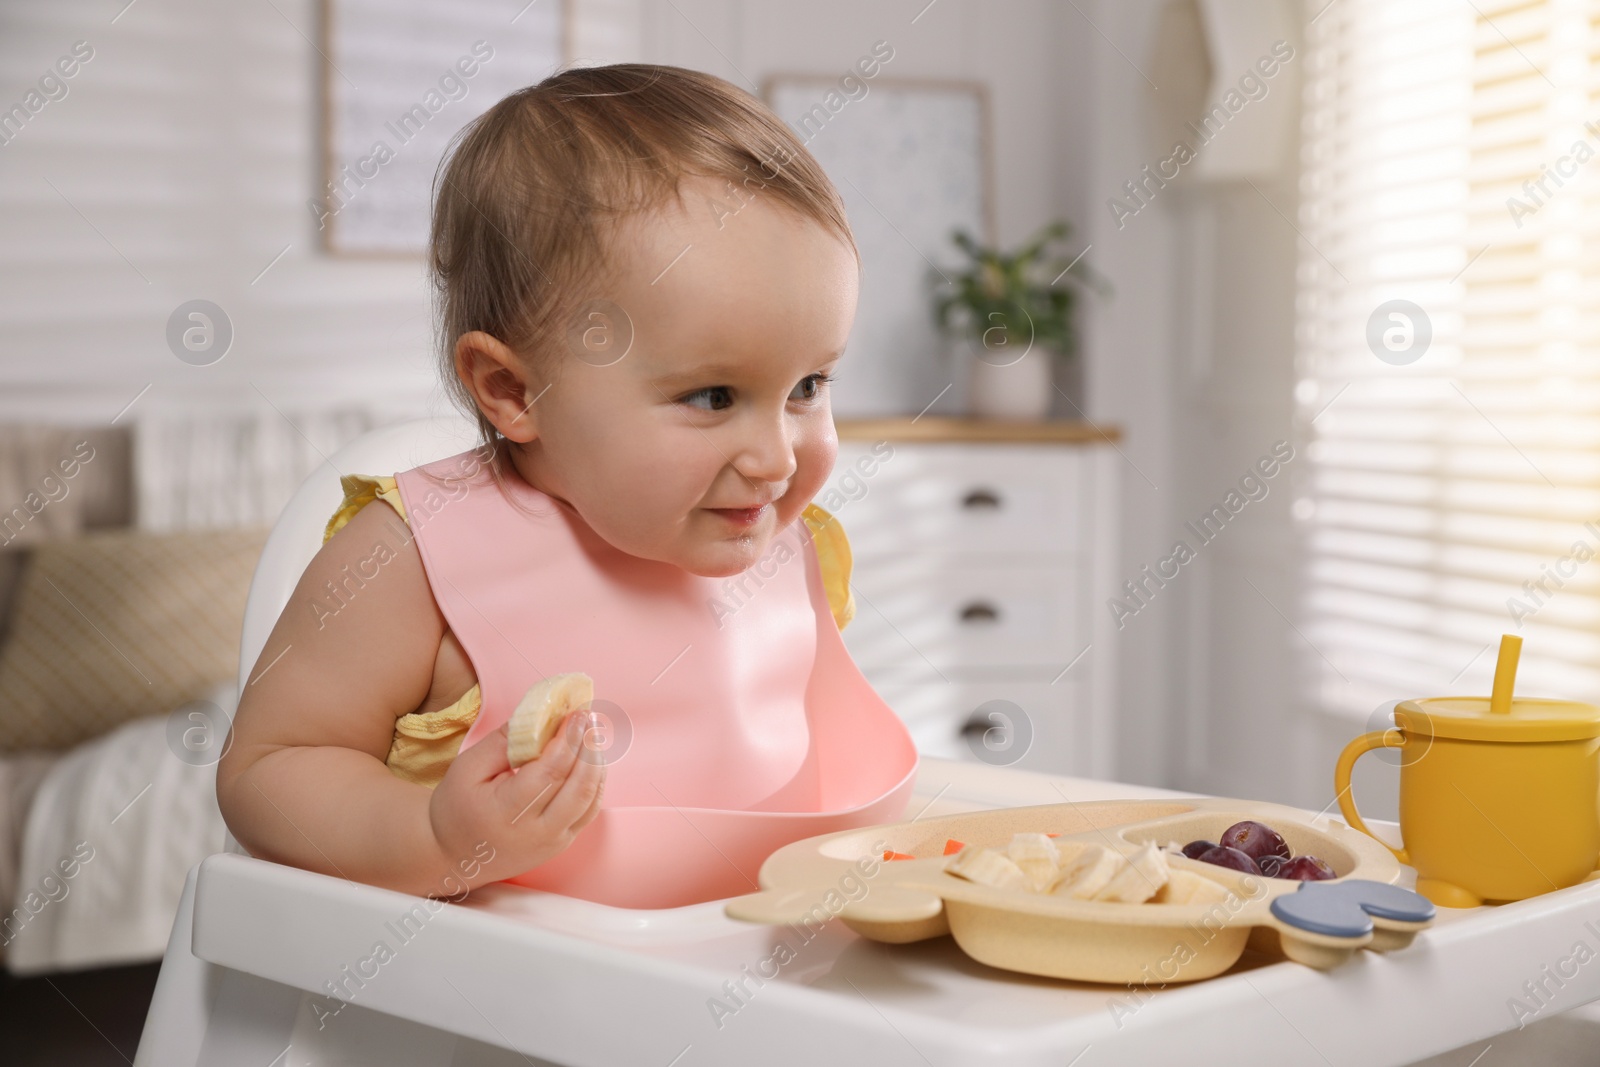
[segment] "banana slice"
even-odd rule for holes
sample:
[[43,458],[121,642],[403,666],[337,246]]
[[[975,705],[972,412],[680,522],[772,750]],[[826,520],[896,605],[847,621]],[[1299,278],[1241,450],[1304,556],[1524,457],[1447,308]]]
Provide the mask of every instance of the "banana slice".
[[1169,871],[1168,880],[1153,897],[1153,903],[1178,904],[1194,903],[1205,904],[1217,904],[1226,902],[1231,894],[1221,884],[1191,871],[1174,868]]
[[1078,900],[1094,899],[1099,892],[1106,887],[1126,864],[1125,860],[1118,854],[1100,845],[1086,844],[1062,866],[1052,892]]
[[1024,874],[1025,888],[1034,893],[1044,893],[1055,881],[1059,872],[1058,865],[1042,859],[1012,860]]
[[1057,842],[1058,859],[1054,872],[1046,883],[1036,890],[1042,893],[1048,893],[1060,891],[1061,884],[1065,879],[1075,860],[1089,849],[1095,846],[1083,841],[1068,841],[1066,842]]
[[1153,842],[1147,842],[1140,850],[1126,860],[1123,866],[1092,899],[1096,900],[1131,903],[1142,903],[1151,899],[1168,881],[1170,869],[1165,856]]
[[593,680],[581,671],[550,676],[532,685],[518,704],[510,720],[508,735],[508,761],[513,768],[537,758],[568,712],[589,708],[593,699]]
[[1091,846],[1089,842],[1072,840],[1073,841],[1054,841],[1058,854],[1058,865],[1064,867],[1079,856]]
[[1013,834],[1007,848],[1007,855],[1014,861],[1019,862],[1024,859],[1045,859],[1053,863],[1059,862],[1059,850],[1055,841],[1043,833],[1020,832]]
[[1026,882],[1026,876],[1021,868],[1004,854],[990,849],[973,846],[967,846],[945,865],[945,871],[973,882],[997,888],[1022,888]]
[[1054,841],[1043,833],[1022,832],[1014,834],[1007,848],[1007,855],[1025,874],[1028,889],[1034,892],[1043,892],[1055,881],[1059,868],[1059,851]]

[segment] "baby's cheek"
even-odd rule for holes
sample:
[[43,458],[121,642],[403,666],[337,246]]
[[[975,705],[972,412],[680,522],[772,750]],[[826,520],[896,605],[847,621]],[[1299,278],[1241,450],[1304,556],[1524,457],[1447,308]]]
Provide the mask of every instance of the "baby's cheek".
[[653,483],[640,487],[633,497],[641,514],[641,521],[649,524],[648,536],[660,543],[675,542],[686,535],[697,540],[711,534],[719,539],[729,534],[718,522],[712,522],[713,516],[699,510],[709,490],[710,479],[692,470],[663,471]]
[[667,472],[662,477],[637,483],[615,497],[613,506],[619,521],[627,524],[641,541],[658,541],[672,536],[693,504],[692,496],[687,496]]
[[796,472],[791,485],[790,496],[804,502],[811,501],[827,482],[837,459],[837,440],[830,434],[826,439],[802,444],[796,451]]

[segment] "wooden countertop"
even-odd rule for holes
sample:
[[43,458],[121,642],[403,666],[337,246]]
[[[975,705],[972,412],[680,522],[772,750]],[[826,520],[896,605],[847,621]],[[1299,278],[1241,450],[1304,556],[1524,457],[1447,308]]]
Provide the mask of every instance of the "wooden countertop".
[[838,437],[842,440],[875,440],[941,442],[970,442],[1113,443],[1121,439],[1120,427],[1075,420],[1007,421],[941,416],[921,416],[916,418],[904,417],[835,420]]

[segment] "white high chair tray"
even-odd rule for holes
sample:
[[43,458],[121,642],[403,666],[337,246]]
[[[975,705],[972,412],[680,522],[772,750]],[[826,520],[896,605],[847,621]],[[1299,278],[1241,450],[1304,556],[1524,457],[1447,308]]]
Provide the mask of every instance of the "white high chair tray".
[[[807,943],[794,930],[726,918],[721,901],[655,912],[630,911],[508,886],[492,886],[405,929],[397,924],[419,899],[226,853],[209,858],[192,874],[136,1063],[460,1065],[772,1065],[1067,1065],[1148,1064],[1170,1055],[1191,1066],[1306,1063],[1401,1065],[1514,1027],[1507,1001],[1572,954],[1577,940],[1600,946],[1600,882],[1497,908],[1439,912],[1439,919],[1410,948],[1384,955],[1361,953],[1331,972],[1259,960],[1211,980],[1149,991],[1044,979],[989,968],[968,958],[948,937],[900,946],[867,941],[832,921]],[[923,757],[908,818],[1010,806],[1185,794]],[[1543,1019],[1600,997],[1600,967],[1580,967],[1536,1017]],[[196,990],[172,964],[190,938],[185,919],[192,902],[193,955],[214,965]],[[344,1008],[326,995],[330,979],[354,991]],[[779,939],[788,941],[794,958],[773,957]]]

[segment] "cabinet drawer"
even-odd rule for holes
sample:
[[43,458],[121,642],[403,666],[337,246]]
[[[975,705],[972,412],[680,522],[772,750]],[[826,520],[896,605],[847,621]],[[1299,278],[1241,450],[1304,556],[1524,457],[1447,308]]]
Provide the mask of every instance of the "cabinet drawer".
[[1019,665],[1040,666],[1068,663],[1081,649],[1077,599],[1081,585],[1080,571],[1071,567],[1037,567],[1022,570],[997,566],[958,566],[934,571],[919,563],[858,557],[852,578],[856,599],[856,618],[843,630],[844,641],[863,671],[912,668],[921,676],[938,669],[971,666]]
[[838,515],[857,554],[895,553],[910,550],[1000,554],[1078,552],[1084,545],[1079,504],[1087,459],[1081,449],[1065,446],[965,444],[959,445],[848,441],[841,444],[833,475],[815,502]]
[[1084,774],[1091,770],[1091,757],[1081,700],[1082,688],[1068,678],[1056,684],[1001,682],[992,683],[874,682],[874,688],[905,722],[921,754],[942,758],[972,760],[1053,773]]

